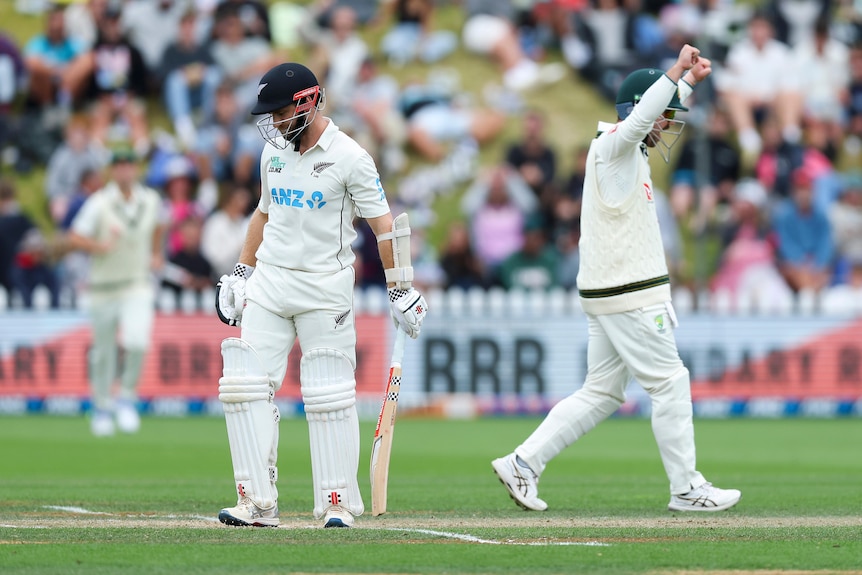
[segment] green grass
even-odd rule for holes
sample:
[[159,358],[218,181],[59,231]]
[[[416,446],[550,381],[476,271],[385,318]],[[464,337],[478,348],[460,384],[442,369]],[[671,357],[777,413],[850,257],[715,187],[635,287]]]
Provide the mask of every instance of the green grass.
[[[82,417],[0,417],[0,571],[6,573],[238,573],[325,572],[366,573],[560,573],[564,572],[641,573],[662,570],[792,570],[858,571],[862,562],[862,460],[859,456],[862,428],[857,420],[697,420],[696,427],[701,471],[719,485],[739,487],[745,495],[737,508],[715,515],[694,517],[666,512],[667,484],[646,419],[611,419],[552,461],[542,478],[541,493],[551,507],[546,513],[526,513],[514,506],[490,470],[489,460],[514,448],[539,422],[531,418],[443,421],[404,418],[398,422],[390,479],[389,512],[381,517],[361,516],[355,530],[322,530],[311,516],[311,489],[306,422],[296,419],[282,421],[279,467],[281,529],[242,529],[219,526],[211,519],[234,495],[224,422],[218,418],[146,418],[140,434],[95,440]],[[365,421],[359,480],[368,507],[368,445],[374,429]],[[455,539],[445,533],[478,538],[491,543]],[[605,547],[559,545],[597,541]],[[105,515],[85,514],[71,507]]]

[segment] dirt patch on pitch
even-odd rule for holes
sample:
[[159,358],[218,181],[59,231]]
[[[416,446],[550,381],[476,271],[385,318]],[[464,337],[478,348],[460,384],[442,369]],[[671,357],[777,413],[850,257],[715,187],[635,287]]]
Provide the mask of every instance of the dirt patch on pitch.
[[[743,517],[731,514],[687,516],[674,515],[664,518],[617,518],[611,517],[573,518],[551,517],[541,514],[525,513],[523,517],[502,517],[498,518],[478,517],[469,518],[395,514],[378,517],[364,516],[358,518],[356,526],[360,528],[397,529],[411,530],[416,529],[449,530],[485,528],[617,528],[682,529],[719,527],[780,528],[807,527],[862,527],[862,516],[754,517]],[[13,519],[0,520],[0,528],[161,528],[228,528],[218,522],[215,517],[105,514],[88,514],[84,515],[50,512],[45,514],[21,515]],[[308,515],[282,515],[280,529],[320,528],[320,523]],[[736,575],[729,571],[711,575]],[[757,574],[770,575],[766,570]],[[673,572],[677,575],[688,575],[681,572]]]

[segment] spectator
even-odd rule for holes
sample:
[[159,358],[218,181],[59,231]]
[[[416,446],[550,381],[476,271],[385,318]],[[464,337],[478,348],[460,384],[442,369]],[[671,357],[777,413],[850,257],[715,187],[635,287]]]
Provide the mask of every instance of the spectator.
[[15,291],[14,273],[15,260],[19,245],[26,234],[34,225],[30,218],[22,212],[16,198],[16,191],[11,182],[4,180],[0,180],[0,283],[10,297]]
[[24,48],[25,62],[29,78],[28,98],[31,104],[40,107],[51,107],[57,105],[68,108],[72,105],[74,98],[80,95],[80,86],[69,72],[69,67],[76,58],[83,53],[83,46],[76,40],[71,38],[66,34],[63,7],[55,4],[45,13],[45,28],[43,33],[32,38]]
[[411,244],[411,259],[414,270],[414,287],[426,291],[442,286],[445,280],[445,274],[439,262],[439,255],[433,245],[428,242],[425,230],[422,225],[417,225],[419,218],[413,217],[411,227],[412,231]]
[[205,219],[201,233],[201,255],[212,264],[214,277],[232,273],[234,264],[238,260],[242,245],[245,239],[248,223],[248,215],[252,206],[252,194],[248,188],[240,186],[234,186],[229,191],[220,208]]
[[31,309],[34,303],[33,298],[35,289],[39,286],[43,286],[48,289],[50,296],[50,305],[53,310],[59,308],[60,281],[54,261],[51,247],[42,232],[35,226],[27,230],[18,245],[12,270],[13,283],[17,292],[21,295],[24,308]]
[[387,21],[394,18],[395,22],[381,39],[381,50],[390,63],[397,65],[404,65],[416,59],[426,63],[432,63],[441,60],[454,51],[457,46],[457,37],[452,31],[435,29],[434,20],[435,2],[431,0],[382,0],[380,20]]
[[214,115],[215,101],[215,94],[221,79],[208,45],[197,40],[195,33],[197,17],[195,12],[189,11],[183,15],[179,25],[179,34],[175,42],[167,47],[160,62],[158,75],[164,88],[164,101],[173,124],[175,132],[186,149],[192,149],[197,138],[197,130],[193,114],[198,109],[202,118],[210,118]]
[[144,98],[147,92],[147,70],[140,52],[130,44],[122,32],[120,20],[122,15],[119,6],[110,5],[99,23],[99,34],[93,49],[82,56],[74,65],[74,75],[79,78],[86,78],[89,83],[88,99],[93,100],[92,115],[94,137],[103,144],[107,144],[112,126],[118,118],[128,127],[130,139],[138,155],[144,155],[150,148]]
[[269,15],[266,5],[259,0],[222,0],[215,8],[215,20],[217,21],[223,16],[231,12],[237,13],[243,26],[245,36],[255,38],[259,38],[270,42],[272,39],[270,30]]
[[[748,161],[756,157],[762,147],[758,126],[766,115],[774,114],[779,124],[782,139],[789,144],[796,144],[800,139],[801,94],[790,49],[773,37],[773,25],[765,14],[758,12],[753,15],[748,24],[748,37],[732,46],[726,60],[726,70],[716,78],[716,87],[727,108],[743,154]],[[759,62],[759,66],[750,66],[753,61]]]
[[250,110],[257,99],[258,81],[263,74],[277,63],[277,57],[266,40],[259,37],[246,37],[243,23],[236,7],[226,11],[215,21],[215,37],[211,49],[214,60],[219,68],[223,80],[231,82],[235,88],[237,103],[240,110]]
[[203,218],[208,211],[206,206],[202,206],[196,199],[195,180],[193,164],[185,156],[176,156],[170,159],[166,167],[166,181],[164,185],[164,206],[167,218],[166,231],[166,251],[168,259],[179,253],[183,246],[183,237],[180,229],[183,222],[189,218]]
[[642,67],[635,48],[634,29],[633,23],[634,14],[626,11],[619,0],[591,0],[588,7],[581,11],[575,13],[574,35],[587,46],[587,52],[590,56],[578,70],[582,76],[595,86],[605,98],[612,101],[616,96],[618,87],[629,71]]
[[773,226],[778,242],[779,268],[786,281],[795,292],[804,291],[819,291],[829,284],[831,277],[831,266],[833,254],[832,230],[827,215],[819,209],[813,200],[812,176],[805,169],[796,169],[792,175],[792,190],[790,198],[783,201],[775,210]]
[[[66,288],[71,295],[72,306],[76,308],[78,301],[78,296],[86,287],[90,270],[90,256],[82,251],[70,251],[63,255],[58,265],[58,272],[60,277],[61,291]],[[69,200],[65,213],[59,223],[59,227],[64,233],[69,231],[75,218],[88,198],[105,185],[102,169],[91,169],[82,173],[76,190]]]
[[406,141],[406,124],[398,106],[400,90],[397,80],[390,75],[380,74],[378,66],[374,59],[369,57],[364,60],[360,68],[358,78],[350,99],[350,106],[341,116],[333,115],[338,124],[371,153],[383,174],[394,174],[402,171],[407,160],[402,148]]
[[156,86],[157,75],[166,49],[178,39],[182,40],[182,34],[193,33],[193,29],[180,31],[180,22],[187,9],[188,0],[127,0],[124,6],[121,22],[122,29],[128,40],[141,54],[153,85]]
[[178,298],[183,291],[188,290],[196,292],[198,296],[198,306],[201,306],[200,296],[202,291],[212,287],[215,280],[212,265],[201,253],[201,233],[202,221],[197,217],[192,216],[187,218],[177,225],[177,234],[179,238],[179,249],[169,258],[164,271],[164,278],[162,284],[172,290]]
[[551,185],[556,177],[556,153],[546,136],[545,131],[544,118],[540,110],[534,109],[526,112],[523,117],[522,139],[509,145],[506,154],[506,161],[517,170],[521,177],[530,187],[546,211],[552,211]]
[[574,289],[577,285],[577,275],[580,263],[579,245],[580,233],[581,193],[576,196],[565,193],[558,193],[554,201],[554,208],[552,216],[552,239],[559,255],[559,261],[557,275],[560,286],[566,289]]
[[401,93],[400,106],[407,123],[407,138],[412,147],[424,158],[432,162],[440,162],[446,154],[448,145],[471,140],[480,146],[494,139],[505,127],[506,118],[501,112],[488,108],[476,108],[456,99],[450,94],[433,85],[413,84],[406,87]]
[[796,47],[803,43],[810,41],[813,35],[817,20],[828,17],[833,4],[832,0],[770,0],[767,4],[766,11],[775,27],[776,39],[792,47]]
[[68,210],[69,202],[77,191],[84,173],[103,169],[110,161],[110,152],[94,139],[89,120],[86,116],[76,115],[66,124],[64,141],[53,153],[48,164],[46,174],[46,188],[51,214],[55,223],[61,222]]
[[[317,77],[321,78],[326,89],[327,107],[337,112],[349,107],[351,94],[358,78],[360,68],[369,53],[368,47],[357,31],[358,22],[355,11],[350,6],[338,6],[332,10],[329,28],[315,28],[310,26],[306,32],[312,44],[312,69]],[[309,25],[314,22],[313,18],[308,18]]]
[[444,247],[439,262],[445,276],[443,288],[448,289],[455,287],[463,289],[470,289],[476,287],[484,287],[484,273],[480,262],[476,256],[473,249],[468,228],[464,222],[456,221],[449,226]]
[[845,282],[828,288],[821,294],[821,311],[828,314],[835,313],[845,313],[849,311],[857,315],[862,309],[862,259],[853,258],[848,261],[847,277]]
[[731,144],[731,126],[726,112],[721,107],[714,107],[707,125],[707,134],[705,138],[691,138],[685,141],[672,174],[672,183],[669,199],[674,216],[678,219],[687,219],[692,215],[691,228],[697,233],[703,231],[715,215],[716,206],[729,203],[733,193],[733,188],[741,176],[741,159],[736,147]]
[[197,141],[193,149],[193,153],[202,183],[229,180],[240,185],[248,185],[259,180],[259,157],[265,144],[260,137],[256,127],[245,120],[249,117],[239,106],[233,86],[229,83],[222,83],[216,91],[214,115],[206,120],[199,131]]
[[523,238],[523,243],[520,249],[511,254],[499,265],[499,276],[502,286],[507,289],[540,290],[547,290],[560,285],[557,276],[559,264],[559,257],[553,246],[548,244],[546,235],[541,218],[533,216],[527,219],[524,229]]
[[462,41],[467,50],[488,57],[501,71],[504,86],[510,90],[521,91],[558,81],[566,74],[563,66],[555,64],[539,65],[525,54],[519,41],[514,25],[515,9],[511,0],[464,0],[465,19],[462,31]]
[[763,141],[763,149],[755,165],[755,175],[767,188],[771,193],[784,197],[790,195],[792,171],[803,166],[813,180],[817,181],[822,176],[832,171],[832,164],[824,154],[812,146],[790,145],[782,141],[778,125],[771,116],[764,120],[762,128]]
[[12,111],[18,94],[26,89],[26,69],[22,55],[13,39],[4,33],[0,31],[0,154],[6,147],[7,143],[11,142],[14,125]]
[[76,2],[69,3],[64,12],[64,19],[65,27],[69,36],[80,44],[84,51],[90,50],[96,42],[98,34],[98,25],[101,21],[112,0],[84,0]]
[[828,214],[833,233],[836,255],[836,279],[839,284],[849,281],[851,262],[862,262],[862,173],[854,172],[846,176],[843,191],[838,200],[831,205]]
[[[858,42],[851,47],[848,58],[849,62],[849,81],[847,102],[845,108],[845,114],[847,123],[845,145],[845,151],[849,156],[857,158],[862,150],[862,37]],[[860,164],[857,160],[856,165]]]
[[524,241],[524,226],[527,216],[536,210],[537,204],[535,197],[526,185],[511,168],[505,165],[500,165],[479,176],[462,200],[462,210],[470,217],[471,239],[480,263],[485,273],[485,283],[490,286],[499,284],[498,268],[507,257],[521,249]]
[[816,23],[813,36],[797,45],[794,52],[796,67],[804,76],[804,80],[801,84],[803,112],[803,118],[810,136],[813,131],[822,134],[822,143],[818,146],[829,158],[834,160],[843,138],[843,121],[842,104],[848,100],[848,87],[850,83],[850,77],[847,72],[850,61],[848,48],[845,44],[831,37],[828,18],[819,18]]
[[768,207],[768,197],[766,189],[755,179],[744,179],[733,189],[731,218],[721,229],[722,255],[718,270],[711,282],[711,288],[716,293],[724,293],[730,296],[736,309],[743,302],[754,302],[762,309],[776,304],[789,302],[793,296],[790,289],[778,270],[775,247],[776,241],[766,219],[766,211]]

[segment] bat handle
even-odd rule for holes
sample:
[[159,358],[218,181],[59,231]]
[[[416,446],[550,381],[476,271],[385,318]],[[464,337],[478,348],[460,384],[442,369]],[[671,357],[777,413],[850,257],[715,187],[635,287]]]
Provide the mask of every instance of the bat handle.
[[406,338],[406,332],[402,329],[396,327],[396,332],[391,361],[391,366],[401,366],[404,350]]

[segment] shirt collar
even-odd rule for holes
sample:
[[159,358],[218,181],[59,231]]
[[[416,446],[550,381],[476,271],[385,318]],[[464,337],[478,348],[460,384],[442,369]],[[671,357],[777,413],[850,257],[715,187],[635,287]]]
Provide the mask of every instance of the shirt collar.
[[600,121],[599,120],[597,129],[599,133],[607,132],[608,131],[612,129],[612,128],[617,124]]
[[339,129],[330,118],[327,117],[328,122],[326,127],[315,145],[320,147],[324,151],[328,150],[334,140]]

